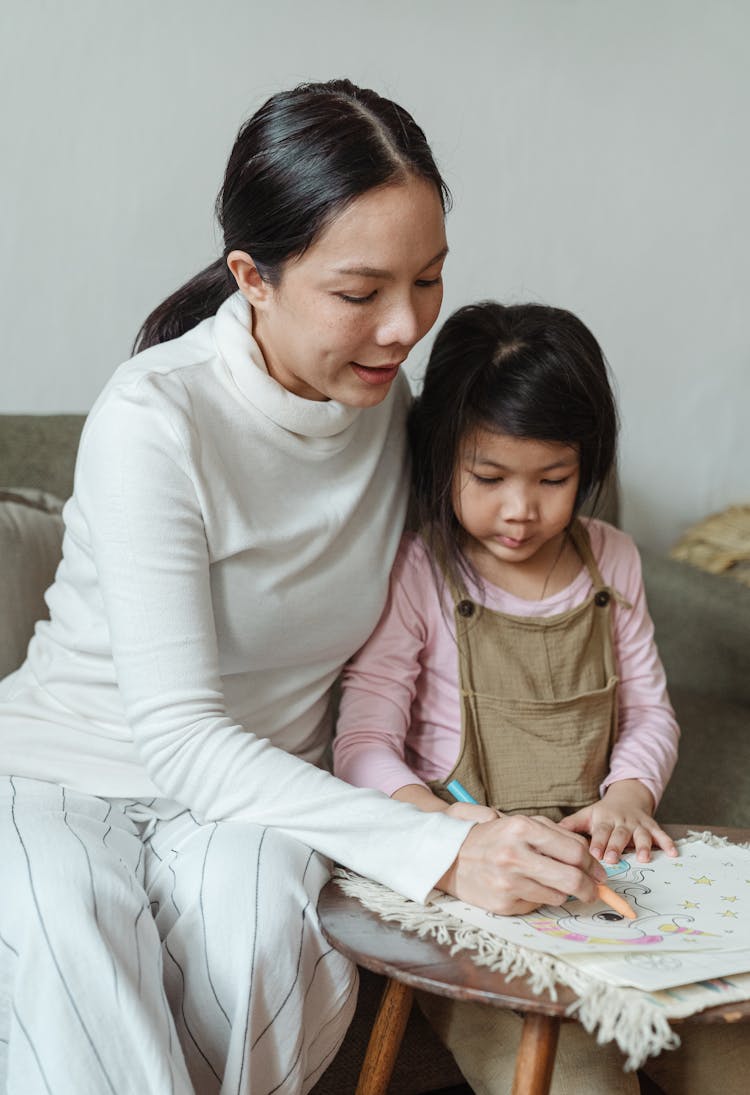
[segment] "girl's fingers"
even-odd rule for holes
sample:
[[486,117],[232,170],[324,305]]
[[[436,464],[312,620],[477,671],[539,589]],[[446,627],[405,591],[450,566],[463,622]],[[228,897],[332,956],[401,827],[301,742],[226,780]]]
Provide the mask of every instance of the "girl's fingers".
[[449,815],[460,819],[482,823],[496,820],[498,815],[493,808],[476,804],[457,802],[449,805],[445,812]]
[[600,860],[604,858],[605,850],[608,846],[613,829],[613,823],[597,823],[592,830],[590,848],[591,855],[595,858]]
[[586,809],[573,813],[562,818],[556,825],[561,828],[571,832],[588,833],[590,825],[590,810]]
[[652,833],[652,841],[668,855],[676,858],[679,854],[678,849],[673,840],[656,824]]
[[[615,826],[604,856],[596,857],[603,859],[608,863],[616,863],[624,851],[632,842],[638,862],[649,862],[651,858],[651,849],[655,845],[674,858],[679,854],[674,842],[650,817],[646,821],[627,823]],[[594,850],[592,841],[592,854],[596,854]]]
[[640,826],[634,830],[633,837],[633,842],[636,854],[636,859],[640,862],[649,862],[651,858],[651,849],[653,841],[651,831],[643,826]]
[[615,864],[620,860],[622,853],[630,842],[633,835],[633,830],[631,826],[619,824],[612,829],[603,858],[606,863]]

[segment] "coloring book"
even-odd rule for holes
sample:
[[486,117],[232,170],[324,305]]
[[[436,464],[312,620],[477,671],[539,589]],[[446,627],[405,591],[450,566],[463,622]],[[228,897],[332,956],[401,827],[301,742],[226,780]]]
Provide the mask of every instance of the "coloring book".
[[554,998],[557,984],[571,987],[576,997],[568,1012],[601,1042],[614,1040],[626,1057],[626,1069],[639,1068],[647,1058],[680,1043],[669,1023],[711,1007],[750,1000],[750,947],[750,851],[705,831],[678,841],[679,859],[655,851],[649,864],[641,864],[628,852],[618,865],[608,868],[608,885],[624,897],[638,915],[631,921],[600,902],[588,906],[572,898],[559,907],[544,907],[529,915],[511,917],[492,915],[433,889],[426,904],[414,902],[373,881],[338,868],[335,875],[338,886],[388,922],[447,946],[452,954],[466,949],[477,964],[502,973],[506,978],[523,977],[535,992],[549,991]]
[[525,916],[498,916],[433,890],[430,900],[450,915],[525,948],[542,951],[572,963],[592,975],[614,983],[652,990],[750,970],[750,850],[730,845],[717,847],[701,842],[683,844],[678,859],[656,850],[647,864],[626,856],[616,867],[607,866],[609,887],[625,898],[637,915],[631,921],[601,902],[586,905],[572,897],[561,906],[544,906]]

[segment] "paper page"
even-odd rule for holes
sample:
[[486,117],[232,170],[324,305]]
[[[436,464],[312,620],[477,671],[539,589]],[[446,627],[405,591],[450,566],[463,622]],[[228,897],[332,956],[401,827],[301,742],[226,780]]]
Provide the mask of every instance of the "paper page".
[[560,956],[627,953],[657,956],[663,952],[693,953],[750,951],[750,851],[734,846],[713,846],[700,842],[682,843],[677,860],[658,850],[652,853],[652,861],[644,865],[626,857],[610,874],[608,885],[625,899],[638,915],[631,921],[601,902],[588,905],[572,898],[560,906],[544,906],[527,916],[498,916],[435,891],[431,899],[448,913],[521,946]]

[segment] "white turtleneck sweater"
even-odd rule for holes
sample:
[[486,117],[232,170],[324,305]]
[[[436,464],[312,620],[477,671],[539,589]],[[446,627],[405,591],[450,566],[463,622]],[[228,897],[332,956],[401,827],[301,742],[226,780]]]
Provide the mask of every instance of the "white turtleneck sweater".
[[66,505],[63,559],[47,596],[51,619],[38,625],[24,666],[0,684],[0,770],[107,797],[168,796],[205,819],[237,818],[276,828],[415,899],[422,899],[454,858],[471,825],[439,814],[425,814],[373,791],[351,788],[318,767],[330,738],[329,691],[344,661],[363,643],[379,619],[404,518],[407,493],[404,424],[409,398],[407,381],[400,376],[381,405],[363,411],[332,401],[309,401],[293,395],[269,376],[251,335],[247,304],[237,293],[213,317],[182,337],[144,352],[118,368],[87,418],[79,451],[73,495]]

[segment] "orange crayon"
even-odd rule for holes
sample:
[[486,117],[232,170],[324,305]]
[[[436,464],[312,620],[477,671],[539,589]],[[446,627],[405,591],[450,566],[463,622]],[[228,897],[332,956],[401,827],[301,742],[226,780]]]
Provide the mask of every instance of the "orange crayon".
[[604,884],[597,884],[597,891],[600,900],[625,917],[629,919],[636,919],[637,915],[635,911],[631,908],[623,897]]

